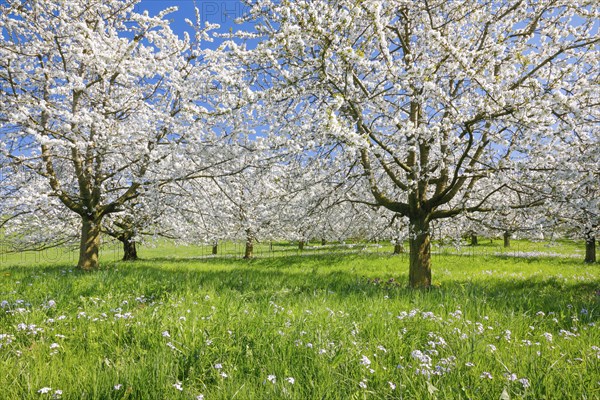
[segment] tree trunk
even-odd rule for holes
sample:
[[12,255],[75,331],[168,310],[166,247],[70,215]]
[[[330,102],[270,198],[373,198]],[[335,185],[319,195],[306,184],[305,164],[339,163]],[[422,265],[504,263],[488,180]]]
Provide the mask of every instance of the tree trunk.
[[99,261],[98,261],[100,242],[100,232],[101,220],[96,221],[89,219],[86,217],[82,217],[82,223],[80,245],[80,252],[77,267],[86,271],[97,270],[99,267]]
[[304,240],[300,240],[302,241],[299,241],[298,246],[298,248],[300,251],[304,250],[304,246],[305,244]]
[[587,234],[586,237],[586,250],[584,263],[595,263],[596,261],[596,242],[595,238],[596,237],[591,234]]
[[248,231],[247,232],[247,237],[245,249],[244,259],[249,259],[253,258],[253,238],[252,234]]
[[218,241],[214,241],[216,242],[213,242],[212,249],[212,255],[217,255],[218,253]]
[[401,254],[405,252],[403,244],[399,241],[397,242],[396,242],[394,246],[394,250],[393,254]]
[[324,238],[321,239],[321,244],[322,246],[326,245],[326,239]]
[[137,253],[136,244],[135,240],[131,239],[124,239],[120,241],[123,243],[123,248],[124,252],[123,261],[136,261],[138,258]]
[[511,247],[510,246],[511,232],[507,231],[505,231],[503,235],[504,245],[505,248]]
[[471,245],[474,246],[478,245],[478,241],[477,234],[475,233],[471,233]]
[[409,238],[410,247],[409,283],[412,288],[429,288],[431,285],[431,249],[429,223],[426,218],[410,220],[410,240]]

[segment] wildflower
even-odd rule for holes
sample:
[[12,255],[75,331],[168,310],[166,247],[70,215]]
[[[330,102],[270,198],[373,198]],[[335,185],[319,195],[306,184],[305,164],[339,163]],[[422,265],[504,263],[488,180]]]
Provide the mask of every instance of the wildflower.
[[59,389],[55,390],[55,391],[53,395],[53,398],[57,399],[61,397],[63,393],[63,391]]
[[222,378],[227,378],[228,376],[225,372],[221,372],[220,375]]
[[174,388],[180,391],[183,391],[183,387],[181,382],[177,381],[176,383],[172,385]]
[[170,338],[171,336],[168,330],[162,332],[162,336],[165,337]]
[[295,382],[295,378],[291,377],[288,377],[284,379],[289,383],[292,384],[296,383]]
[[121,389],[123,385],[119,383],[119,384],[114,385],[114,390],[119,390]]
[[546,338],[546,339],[548,342],[552,342],[553,339],[553,335],[550,333],[547,332],[542,335]]
[[49,300],[47,303],[47,307],[50,308],[52,308],[56,307],[57,302],[53,300]]
[[524,389],[526,389],[530,387],[530,384],[527,378],[522,378],[518,380],[522,385]]
[[489,380],[493,379],[492,375],[488,372],[483,372],[480,377],[480,378],[485,379],[491,379]]
[[363,380],[359,382],[359,387],[365,389],[367,388],[366,380]]
[[465,363],[465,366],[468,367],[473,367],[474,365],[474,363],[470,362]]
[[387,353],[387,349],[381,345],[377,346],[377,349],[384,352],[385,353]]
[[507,373],[503,375],[507,378],[508,381],[512,382],[517,380],[517,375],[514,373],[509,374]]
[[196,400],[204,400],[204,395],[202,394],[198,394],[200,395],[196,396]]
[[169,341],[166,345],[173,350],[179,350],[170,342]]
[[223,367],[221,363],[218,363],[214,365],[214,368],[217,369],[222,369]]
[[60,347],[61,346],[57,343],[53,343],[50,345],[50,349],[56,349]]
[[45,394],[49,393],[52,389],[53,388],[48,387],[44,387],[40,389],[37,392],[41,394]]
[[497,350],[496,346],[495,346],[492,344],[488,344],[488,346],[487,346],[490,350],[491,352],[495,352]]
[[586,308],[582,308],[580,312],[582,315],[586,315],[588,314],[588,310]]
[[396,385],[393,382],[389,381],[388,380],[389,387],[390,385],[391,390],[395,390],[396,389]]
[[424,354],[419,350],[414,350],[411,354],[411,356],[415,359],[419,360],[422,364],[430,364],[431,362],[431,357],[427,356],[429,355]]
[[318,353],[319,354],[325,354],[327,352],[326,349],[320,349]]
[[361,359],[361,362],[360,362],[362,365],[369,366],[371,365],[371,362],[368,357],[367,357],[363,355]]
[[276,376],[274,375],[268,375],[267,378],[267,380],[274,384],[276,383]]

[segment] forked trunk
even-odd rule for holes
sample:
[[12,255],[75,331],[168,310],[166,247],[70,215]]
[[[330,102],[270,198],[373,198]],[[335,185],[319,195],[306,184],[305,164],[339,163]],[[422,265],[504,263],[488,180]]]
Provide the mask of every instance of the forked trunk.
[[586,235],[586,247],[585,258],[584,262],[587,263],[595,263],[596,261],[596,243],[595,236],[594,236],[590,234]]
[[503,235],[504,243],[504,247],[506,248],[510,247],[510,244],[511,234],[509,231],[505,231]]
[[138,259],[137,252],[136,244],[135,240],[131,239],[125,239],[120,241],[123,243],[124,256],[123,254],[123,261],[135,261]]
[[246,241],[244,259],[249,259],[253,258],[253,239],[254,239],[250,231],[248,229],[247,233],[247,237]]
[[409,241],[410,245],[409,283],[412,288],[429,288],[431,285],[431,249],[429,223],[426,219],[416,219],[410,221],[410,237]]
[[305,243],[304,240],[300,240],[302,241],[299,241],[298,246],[298,248],[301,252],[304,248]]
[[100,242],[100,232],[101,220],[92,220],[82,216],[82,222],[80,246],[80,252],[77,267],[86,271],[97,270],[99,267],[99,261],[98,261]]

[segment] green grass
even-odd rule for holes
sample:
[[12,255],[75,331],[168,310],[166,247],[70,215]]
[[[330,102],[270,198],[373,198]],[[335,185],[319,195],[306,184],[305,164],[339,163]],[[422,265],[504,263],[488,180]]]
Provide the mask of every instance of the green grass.
[[[2,399],[49,399],[60,389],[63,399],[194,399],[202,393],[205,399],[434,399],[498,399],[503,392],[512,398],[545,399],[600,399],[600,291],[600,265],[584,265],[576,258],[521,258],[438,254],[434,256],[434,289],[425,292],[406,289],[407,257],[364,254],[270,257],[250,261],[224,258],[189,260],[196,248],[165,245],[153,249],[143,248],[141,255],[147,259],[132,264],[115,261],[117,253],[104,252],[104,270],[86,274],[73,269],[73,262],[59,258],[54,262],[6,259],[0,267],[0,393]],[[46,386],[53,389],[47,394],[37,393]]]

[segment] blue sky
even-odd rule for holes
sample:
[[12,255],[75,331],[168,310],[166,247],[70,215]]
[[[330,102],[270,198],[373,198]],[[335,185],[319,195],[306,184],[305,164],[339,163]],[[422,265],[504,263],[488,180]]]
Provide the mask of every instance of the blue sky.
[[247,11],[247,7],[238,0],[143,0],[136,5],[136,11],[140,12],[147,10],[151,15],[155,15],[163,9],[174,6],[178,6],[178,11],[169,15],[169,17],[172,21],[171,27],[177,34],[182,35],[184,31],[191,31],[185,22],[185,18],[195,21],[195,7],[199,8],[202,25],[206,21],[213,23],[217,23],[221,25],[220,32],[229,32],[231,29],[236,30],[241,28],[233,21]]

